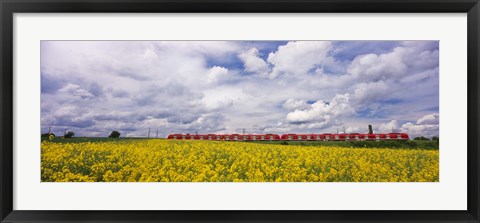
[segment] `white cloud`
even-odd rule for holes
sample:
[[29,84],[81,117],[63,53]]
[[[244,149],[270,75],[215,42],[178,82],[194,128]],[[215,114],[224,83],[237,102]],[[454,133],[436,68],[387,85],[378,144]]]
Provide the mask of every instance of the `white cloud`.
[[403,60],[405,56],[407,50],[404,48],[396,47],[393,52],[386,54],[382,54],[378,55],[374,54],[369,54],[357,56],[352,62],[348,68],[348,72],[357,78],[361,78],[361,80],[366,81],[378,81],[378,80],[395,78],[395,76],[399,76],[405,74],[407,67]]
[[433,79],[437,79],[439,71],[438,67],[435,67],[435,68],[423,71],[418,73],[414,73],[405,77],[401,79],[401,82],[406,85],[414,85],[417,83],[424,81],[430,81]]
[[233,53],[238,52],[241,48],[240,42],[234,41],[155,41],[151,43],[154,43],[161,51],[180,51],[185,54],[196,55],[196,56],[201,55],[206,55],[218,57],[222,57],[228,53]]
[[385,133],[392,132],[392,130],[396,132],[404,132],[410,135],[411,139],[418,136],[423,136],[427,137],[438,136],[439,132],[439,113],[433,113],[425,115],[420,118],[415,122],[409,122],[405,123],[400,126],[397,120],[394,119],[387,123],[383,123],[377,128],[381,133]]
[[267,63],[262,59],[260,58],[260,54],[257,48],[251,48],[250,50],[244,51],[239,54],[238,55],[239,59],[241,59],[244,64],[245,71],[257,74],[263,76],[264,76],[268,75],[269,67]]
[[310,108],[303,110],[296,110],[287,114],[287,121],[291,123],[308,123],[308,128],[325,128],[338,123],[341,118],[350,115],[354,113],[354,110],[350,107],[349,100],[349,94],[343,95],[337,95],[333,98],[331,102],[327,102],[319,100],[311,105]]
[[417,120],[416,124],[419,125],[438,125],[439,123],[439,114],[437,113],[432,113],[434,114],[429,114],[424,116],[421,118]]
[[438,136],[439,134],[439,114],[437,113],[431,113],[433,114],[429,114],[425,115],[417,120],[416,123],[410,122],[408,122],[404,124],[400,127],[400,130],[409,134],[411,138],[413,138],[419,136],[423,136],[427,137]]
[[352,101],[353,101],[357,104],[367,105],[375,102],[380,99],[384,98],[388,96],[388,94],[386,94],[389,90],[390,89],[385,82],[381,81],[376,82],[362,83],[356,85],[352,97]]
[[297,99],[299,100],[297,100],[293,99],[289,99],[285,101],[282,106],[288,110],[303,110],[308,108],[309,107],[310,107],[306,100]]
[[212,83],[217,82],[223,78],[227,77],[229,70],[223,67],[215,66],[208,71],[207,77],[209,82]]
[[94,97],[94,95],[87,91],[88,90],[82,89],[79,85],[73,84],[67,84],[65,87],[61,88],[58,92],[62,94],[68,94],[72,96],[79,97],[83,99],[90,98]]
[[382,123],[378,128],[378,130],[382,133],[398,132],[400,130],[398,125],[398,121],[397,120],[393,120],[387,123]]
[[346,133],[359,133],[361,128],[357,127],[354,127],[350,126],[346,128]]
[[274,67],[270,77],[275,77],[281,74],[305,75],[311,69],[316,65],[322,64],[326,57],[328,52],[331,47],[331,43],[327,41],[300,41],[296,42],[290,42],[284,46],[280,46],[277,51],[269,54],[267,61],[275,66]]
[[403,132],[407,132],[410,136],[412,138],[419,136],[425,136],[427,137],[438,136],[439,130],[439,125],[419,125],[410,122],[403,124],[401,128]]

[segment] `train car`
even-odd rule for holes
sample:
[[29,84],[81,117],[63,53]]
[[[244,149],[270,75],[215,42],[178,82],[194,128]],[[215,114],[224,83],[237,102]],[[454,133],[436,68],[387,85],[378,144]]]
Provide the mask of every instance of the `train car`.
[[334,138],[333,134],[294,134],[290,133],[288,134],[284,134],[280,136],[280,139],[284,141],[325,141],[334,140]]
[[323,134],[295,134],[289,133],[291,134],[284,134],[280,136],[280,139],[284,141],[316,141],[325,140],[325,138]]
[[388,134],[384,134],[386,135],[385,139],[388,140],[408,140],[409,138],[408,134],[404,133],[390,133]]
[[380,134],[365,134],[365,140],[370,141],[380,141],[381,137],[380,138]]
[[171,134],[167,136],[167,139],[182,139],[182,134]]
[[327,133],[323,134],[324,136],[324,141],[333,141],[335,138],[334,134]]
[[364,134],[354,133],[350,133],[350,141],[364,141],[365,139],[365,138]]
[[276,134],[267,134],[265,135],[267,140],[273,141],[277,141],[280,140],[280,135]]
[[246,141],[276,141],[280,139],[280,136],[276,134],[247,134],[245,135],[241,135],[241,139],[239,140]]
[[365,136],[365,140],[375,141],[394,140],[408,140],[409,138],[408,134],[404,133],[389,133],[385,134],[364,134]]
[[288,141],[296,141],[300,140],[299,137],[300,134],[296,134],[288,133],[289,134],[284,134],[281,136],[280,137],[281,140]]
[[294,140],[298,140],[298,138],[297,134],[285,134],[281,135],[281,140],[288,141]]
[[309,141],[319,141],[324,140],[324,138],[323,134],[298,134],[302,140]]

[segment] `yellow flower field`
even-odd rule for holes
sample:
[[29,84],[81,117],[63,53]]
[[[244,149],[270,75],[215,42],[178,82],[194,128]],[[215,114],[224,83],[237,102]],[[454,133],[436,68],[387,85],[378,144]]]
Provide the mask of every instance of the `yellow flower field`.
[[240,142],[202,141],[180,141],[156,139],[148,140],[132,140],[104,142],[60,143],[44,141],[41,145],[41,177],[43,182],[81,182],[85,181],[96,182],[281,182],[439,182],[439,150],[416,150],[380,148],[376,149],[362,148],[347,148],[320,146],[293,146],[261,144]]

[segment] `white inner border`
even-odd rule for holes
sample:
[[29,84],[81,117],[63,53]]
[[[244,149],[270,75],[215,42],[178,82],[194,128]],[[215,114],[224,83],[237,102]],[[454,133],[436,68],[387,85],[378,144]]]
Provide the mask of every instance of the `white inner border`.
[[[465,13],[450,14],[242,14],[35,14],[15,13],[14,21],[14,210],[467,210],[467,38],[467,17]],[[40,183],[40,176],[40,64],[40,40],[440,40],[440,183],[435,183]]]

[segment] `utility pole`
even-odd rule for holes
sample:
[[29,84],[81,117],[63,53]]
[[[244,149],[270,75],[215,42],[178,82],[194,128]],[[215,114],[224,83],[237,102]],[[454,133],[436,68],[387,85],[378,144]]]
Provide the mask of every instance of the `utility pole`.
[[343,127],[344,133],[346,133],[345,127]]
[[245,135],[245,128],[243,128],[243,135]]
[[156,138],[158,138],[158,128],[156,131]]
[[51,127],[49,127],[48,132],[48,136],[50,136],[51,131]]
[[337,127],[337,134],[339,134],[339,129]]
[[149,127],[148,132],[147,138],[151,137],[150,136],[150,129]]

